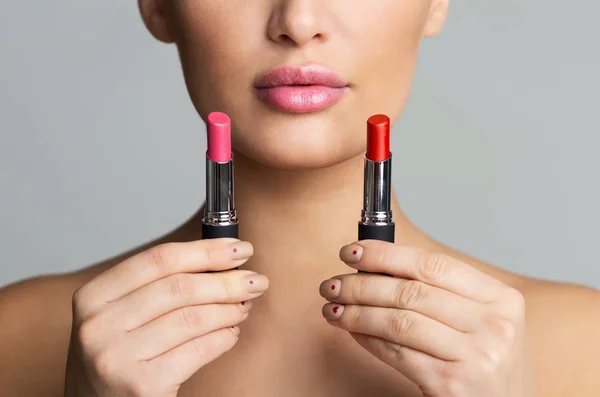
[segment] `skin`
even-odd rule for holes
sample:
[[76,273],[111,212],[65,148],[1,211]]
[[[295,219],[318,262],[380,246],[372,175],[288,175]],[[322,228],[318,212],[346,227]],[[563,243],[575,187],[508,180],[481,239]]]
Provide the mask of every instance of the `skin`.
[[[218,109],[234,119],[233,143],[236,157],[236,194],[241,240],[199,241],[201,210],[177,230],[132,251],[74,273],[36,277],[0,289],[0,382],[5,396],[60,396],[65,395],[222,396],[256,395],[273,396],[466,396],[515,397],[576,395],[583,397],[597,395],[600,347],[597,336],[600,323],[600,293],[587,287],[530,279],[487,264],[435,241],[408,220],[394,196],[397,244],[355,240],[357,215],[362,203],[362,157],[365,149],[364,122],[373,113],[387,113],[394,122],[401,114],[408,97],[420,41],[440,33],[447,15],[448,0],[357,1],[289,0],[232,1],[216,0],[140,0],[141,15],[149,31],[160,41],[177,44],[190,97],[201,118]],[[252,87],[254,79],[268,69],[285,64],[300,65],[311,62],[328,66],[351,83],[341,102],[324,111],[299,115],[273,110],[255,97]]]

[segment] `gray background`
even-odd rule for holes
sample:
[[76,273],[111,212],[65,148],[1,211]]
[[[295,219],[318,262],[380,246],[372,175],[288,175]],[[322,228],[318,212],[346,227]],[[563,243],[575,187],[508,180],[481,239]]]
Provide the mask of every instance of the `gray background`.
[[[597,241],[600,222],[598,172],[600,168],[598,102],[600,61],[597,18],[600,6],[592,1],[502,0],[454,0],[446,33],[424,45],[412,98],[394,134],[395,181],[404,209],[414,221],[437,239],[498,265],[541,278],[579,282],[600,288]],[[37,274],[76,269],[146,242],[183,222],[203,200],[204,128],[188,100],[174,47],[162,45],[152,40],[141,25],[134,0],[4,2],[0,7],[0,219],[0,285]]]

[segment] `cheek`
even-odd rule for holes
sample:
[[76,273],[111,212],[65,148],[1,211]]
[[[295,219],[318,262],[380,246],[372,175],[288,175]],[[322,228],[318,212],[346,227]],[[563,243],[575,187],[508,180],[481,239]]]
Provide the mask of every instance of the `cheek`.
[[182,1],[176,6],[175,18],[179,31],[177,44],[188,89],[194,103],[202,115],[214,110],[229,111],[236,101],[241,101],[240,93],[249,91],[254,76],[252,72],[260,68],[260,64],[253,64],[255,57],[250,56],[260,48],[263,30],[258,21],[264,20],[263,11],[260,7],[250,7],[241,0],[219,1],[198,0]]
[[427,15],[429,2],[422,0],[414,1],[379,1],[370,4],[380,3],[380,7],[375,9],[366,9],[353,30],[354,33],[367,32],[369,34],[357,35],[352,39],[363,52],[355,60],[358,67],[357,72],[360,76],[357,85],[361,98],[369,106],[372,113],[381,112],[387,113],[393,120],[397,119],[403,108],[411,87],[418,52]]

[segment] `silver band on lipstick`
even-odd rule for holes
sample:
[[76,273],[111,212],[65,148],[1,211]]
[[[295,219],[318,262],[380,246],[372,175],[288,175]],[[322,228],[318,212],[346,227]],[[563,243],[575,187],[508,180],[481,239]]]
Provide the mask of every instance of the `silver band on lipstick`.
[[234,199],[234,189],[233,182],[234,178],[233,161],[231,160],[225,163],[218,163],[211,160],[206,156],[206,196],[205,213],[203,221],[205,224],[215,226],[223,226],[237,224],[238,220],[235,208]]
[[364,164],[364,192],[363,209],[361,212],[361,223],[365,225],[389,225],[394,223],[391,207],[391,180],[392,158],[391,154],[389,158],[381,162],[374,162],[365,157]]

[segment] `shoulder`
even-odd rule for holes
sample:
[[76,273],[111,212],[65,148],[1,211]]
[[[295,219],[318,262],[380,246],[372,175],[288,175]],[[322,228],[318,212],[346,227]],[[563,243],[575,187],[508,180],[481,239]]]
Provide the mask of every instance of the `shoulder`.
[[62,373],[66,363],[66,352],[68,347],[70,324],[70,296],[75,288],[69,276],[47,276],[30,279],[0,289],[0,364],[0,383],[8,397],[42,395],[59,396],[62,389]]
[[101,265],[88,268],[83,272],[35,277],[12,284],[0,289],[0,382],[3,391],[2,396],[11,397],[46,396],[51,397],[63,395],[64,374],[69,343],[72,316],[71,307],[73,293],[90,278]]
[[576,395],[582,397],[595,396],[600,388],[600,324],[600,292],[585,286],[534,280],[527,280],[522,283],[520,289],[525,298],[529,340],[536,368],[540,396],[555,396]]

